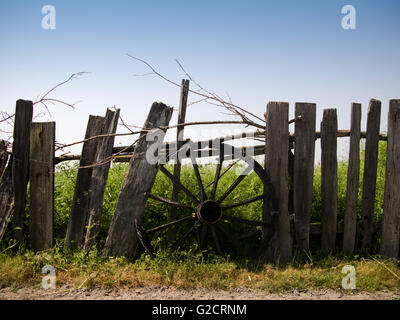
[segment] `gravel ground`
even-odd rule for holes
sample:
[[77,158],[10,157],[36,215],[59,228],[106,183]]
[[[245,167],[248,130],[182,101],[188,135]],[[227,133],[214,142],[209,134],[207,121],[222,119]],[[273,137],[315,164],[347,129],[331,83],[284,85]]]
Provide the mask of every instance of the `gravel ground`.
[[97,288],[89,289],[75,289],[70,285],[65,285],[53,290],[47,290],[35,288],[6,288],[0,289],[0,300],[115,300],[191,300],[277,300],[400,300],[400,287],[397,291],[363,292],[358,292],[348,293],[343,291],[327,290],[310,290],[306,292],[293,292],[281,294],[270,293],[245,287],[240,287],[229,290],[214,290],[201,288],[189,290],[177,289],[169,287],[143,287],[120,289],[117,290]]

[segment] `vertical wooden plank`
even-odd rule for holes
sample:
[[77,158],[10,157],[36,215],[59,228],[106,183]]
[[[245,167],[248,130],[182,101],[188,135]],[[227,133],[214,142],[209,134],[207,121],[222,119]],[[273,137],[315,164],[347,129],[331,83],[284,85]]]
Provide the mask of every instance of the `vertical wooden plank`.
[[363,185],[362,204],[363,234],[362,248],[365,253],[369,253],[371,249],[372,244],[374,217],[374,208],[376,189],[377,166],[378,158],[379,136],[380,125],[381,103],[380,101],[372,99],[369,105],[367,125],[364,167]]
[[[83,145],[81,155],[79,166],[82,167],[78,170],[74,194],[69,221],[67,229],[65,245],[68,248],[81,246],[82,242],[87,218],[87,213],[89,201],[89,196],[93,167],[87,167],[94,163],[99,144],[101,140],[100,138],[86,141]],[[105,118],[103,117],[90,115],[88,121],[85,139],[100,135],[103,127]]]
[[294,212],[294,169],[295,157],[293,151],[292,153],[292,149],[294,149],[294,143],[290,141],[289,145],[288,156],[288,177],[289,191],[288,210],[290,215],[295,213]]
[[55,122],[49,122],[45,123],[31,123],[30,146],[30,166],[29,170],[30,186],[30,213],[29,230],[31,247],[36,251],[48,249],[52,247],[53,243],[53,228],[54,206],[54,160],[55,138]]
[[22,242],[24,231],[25,210],[29,163],[29,151],[30,127],[32,119],[33,109],[33,105],[32,101],[18,100],[16,103],[16,107],[14,124],[13,143],[12,151],[13,155],[13,167],[12,171],[13,177],[15,206],[12,221],[14,232],[14,236],[17,241]]
[[337,131],[338,127],[337,122],[337,114],[336,109],[325,109],[323,115],[323,119],[321,123],[321,187],[322,207],[321,218],[322,230],[321,241],[323,253],[327,255],[333,252],[335,248],[336,235],[337,229]]
[[[157,163],[154,164],[147,161],[146,156],[146,152],[156,141],[146,141],[146,134],[142,133],[137,144],[121,189],[114,214],[106,241],[104,253],[108,256],[119,256],[124,255],[132,258],[136,252],[138,236],[137,238],[135,219],[140,223],[142,221],[146,199],[145,193],[150,191],[153,185],[158,169]],[[146,129],[153,129],[162,126],[167,126],[171,118],[173,109],[162,103],[155,103],[152,106],[143,128]],[[158,142],[163,141],[165,132],[161,130],[158,131]]]
[[0,242],[7,227],[10,218],[13,212],[14,206],[14,196],[12,178],[12,171],[13,163],[12,156],[10,156],[10,159],[6,168],[1,178],[0,187]]
[[312,199],[314,166],[316,119],[316,105],[312,103],[295,103],[295,117],[301,116],[301,120],[295,121],[295,147],[294,170],[294,202],[295,224],[297,248],[301,251],[309,249],[309,234]]
[[8,152],[7,151],[7,142],[3,140],[0,140],[0,179],[2,175],[4,170],[6,167],[9,156]]
[[[290,224],[288,208],[288,154],[289,146],[288,111],[289,103],[281,102],[269,102],[267,106],[266,120],[267,122],[265,164],[265,168],[269,176],[274,189],[279,211],[278,215],[275,219],[275,227],[276,229],[268,246],[266,255],[268,260],[276,262],[286,262],[290,260],[292,252],[290,229]],[[271,220],[272,213],[268,207],[264,205],[264,220]]]
[[388,123],[387,159],[386,170],[384,205],[382,237],[380,252],[383,255],[388,257],[399,258],[400,232],[400,149],[400,100],[391,100],[389,108]]
[[[91,183],[89,195],[88,212],[89,216],[85,240],[84,249],[88,251],[90,250],[97,236],[101,220],[102,207],[107,180],[111,161],[105,160],[112,155],[113,146],[114,144],[115,136],[107,136],[98,141],[99,145],[94,164],[98,164],[93,167],[91,179]],[[112,111],[108,109],[107,110],[101,134],[104,135],[114,134],[116,131],[118,123],[120,110]]]
[[[178,124],[181,124],[185,122],[187,104],[189,89],[189,80],[182,79],[182,82],[180,96],[178,116]],[[178,127],[177,130],[177,141],[176,139],[177,151],[183,145],[184,131],[184,127]],[[174,169],[173,174],[174,178],[180,181],[181,165],[180,161],[177,161],[174,165]],[[172,201],[178,201],[179,189],[174,183],[172,193]],[[176,238],[176,232],[174,228],[169,228],[168,233],[168,239],[173,242]],[[176,216],[175,208],[171,207],[169,211],[168,210],[169,215],[168,219],[171,221],[175,220]]]
[[350,144],[348,166],[347,179],[346,200],[344,222],[344,229],[343,252],[348,255],[353,254],[354,250],[356,233],[357,219],[357,209],[359,185],[360,159],[361,115],[361,104],[353,103],[351,110]]

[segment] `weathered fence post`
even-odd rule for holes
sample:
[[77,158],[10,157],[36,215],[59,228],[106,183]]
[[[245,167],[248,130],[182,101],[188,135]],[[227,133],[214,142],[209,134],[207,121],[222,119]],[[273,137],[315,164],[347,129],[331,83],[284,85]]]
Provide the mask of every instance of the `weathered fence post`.
[[18,100],[16,103],[16,107],[14,124],[13,143],[12,149],[13,157],[13,167],[12,171],[14,190],[14,201],[15,205],[12,219],[12,223],[14,231],[14,237],[18,242],[22,242],[24,231],[25,210],[29,163],[29,150],[30,128],[33,112],[33,105],[32,101]]
[[111,160],[106,158],[111,157],[115,138],[114,134],[116,131],[118,123],[120,110],[112,111],[108,109],[107,110],[104,122],[104,126],[101,132],[102,135],[111,135],[109,136],[102,137],[99,143],[92,172],[89,196],[88,210],[89,216],[85,240],[84,249],[88,251],[90,250],[96,238],[100,226],[102,207],[109,169],[110,168]]
[[322,233],[321,237],[322,251],[327,255],[334,251],[336,238],[337,226],[337,131],[338,127],[337,122],[337,116],[336,109],[325,109],[323,115],[323,119],[321,123],[321,190],[322,202],[321,223]]
[[399,254],[400,234],[400,100],[391,100],[390,102],[388,120],[388,132],[386,173],[383,220],[382,237],[380,252],[383,255],[389,257],[398,258]]
[[[145,193],[150,191],[153,185],[158,169],[157,163],[153,164],[148,162],[146,158],[146,153],[149,147],[156,143],[159,144],[164,138],[165,132],[162,130],[158,130],[158,138],[155,142],[146,141],[146,133],[142,133],[136,145],[133,156],[130,161],[129,168],[121,189],[114,214],[106,241],[104,254],[108,256],[119,256],[124,255],[130,257],[135,256],[137,245],[137,235],[135,225],[135,219],[140,223],[143,217],[146,198]],[[154,103],[152,106],[143,128],[151,130],[155,128],[168,125],[171,118],[173,109],[162,103]]]
[[[288,199],[289,195],[288,182],[288,158],[289,142],[288,119],[288,103],[282,102],[269,102],[267,106],[266,119],[266,131],[265,167],[274,188],[279,211],[278,216],[274,225],[275,230],[271,240],[267,248],[266,256],[268,260],[276,262],[286,262],[291,259],[292,249],[290,231],[290,223],[288,209]],[[267,220],[273,214],[268,206],[264,206],[264,220]]]
[[55,122],[49,122],[45,123],[32,123],[30,137],[30,168],[29,172],[30,182],[30,218],[29,224],[30,242],[33,249],[37,251],[48,249],[53,246],[53,229],[54,207],[54,163],[55,141]]
[[295,122],[295,145],[294,168],[294,202],[295,224],[297,248],[301,251],[309,249],[309,237],[310,221],[312,202],[313,181],[314,167],[315,141],[316,113],[316,105],[311,103],[295,103],[295,117],[301,116],[301,119]]
[[377,100],[372,99],[369,105],[367,125],[364,168],[363,183],[362,206],[363,230],[363,238],[362,247],[365,253],[369,253],[371,249],[374,226],[374,209],[376,190],[377,166],[378,159],[379,141],[380,120],[381,108],[381,102]]
[[351,112],[350,144],[349,154],[347,178],[346,200],[344,222],[344,229],[343,252],[348,255],[353,254],[357,227],[357,208],[359,185],[360,159],[361,115],[361,105],[353,102]]
[[7,145],[6,141],[2,140],[0,140],[0,179],[2,175],[5,168],[6,167],[9,156],[8,152],[7,151]]
[[[187,104],[189,88],[189,80],[182,79],[182,82],[180,96],[178,116],[177,124],[181,124],[185,122]],[[183,143],[184,131],[184,127],[177,127],[177,138],[176,143],[177,151],[181,147]],[[174,169],[173,174],[174,178],[180,181],[181,168],[181,164],[177,155],[176,157],[177,161],[174,165]],[[174,183],[173,186],[172,195],[171,199],[174,201],[178,201],[179,189]],[[174,227],[173,227],[168,230],[168,238],[170,241],[174,241],[176,237],[176,233]],[[169,216],[168,218],[170,222],[171,221],[175,220],[176,215],[175,212],[175,208],[170,208],[168,212]]]
[[[82,242],[87,218],[87,214],[89,199],[89,195],[92,178],[93,167],[90,167],[94,162],[101,138],[89,140],[84,142],[82,149],[77,177],[69,221],[67,229],[65,245],[68,248],[81,246]],[[84,140],[100,135],[103,127],[105,118],[103,117],[90,115]]]
[[12,172],[13,162],[11,155],[8,164],[1,178],[0,187],[0,242],[4,234],[8,224],[14,208],[14,196],[12,176]]

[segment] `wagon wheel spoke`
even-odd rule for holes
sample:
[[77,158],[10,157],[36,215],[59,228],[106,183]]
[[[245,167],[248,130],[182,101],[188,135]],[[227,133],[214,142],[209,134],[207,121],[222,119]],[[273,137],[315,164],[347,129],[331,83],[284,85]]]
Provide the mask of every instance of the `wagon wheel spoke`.
[[189,205],[185,204],[179,203],[175,201],[165,198],[149,193],[146,192],[145,195],[155,200],[165,203],[178,207],[186,208],[191,209],[193,209],[193,207]]
[[238,250],[242,248],[242,246],[239,240],[228,231],[222,223],[220,223],[216,225],[219,230],[230,240]]
[[192,232],[196,229],[196,221],[186,233],[177,241],[173,245],[171,250],[174,251],[181,245],[186,238],[190,236]]
[[216,233],[215,226],[213,225],[211,226],[210,227],[211,231],[214,242],[215,243],[218,254],[221,255],[222,253],[222,252],[219,240]]
[[200,189],[202,201],[205,201],[207,197],[205,192],[201,177],[199,170],[198,164],[194,163],[193,162],[193,166],[196,178]]
[[244,233],[238,237],[238,240],[243,240],[257,235],[261,233],[262,231],[261,227],[257,227],[251,230]]
[[220,174],[219,179],[221,179],[221,177],[225,175],[232,167],[240,161],[238,160],[235,161],[228,165],[226,169],[221,173],[223,174]]
[[217,187],[219,180],[221,177],[221,175],[220,175],[223,163],[224,157],[224,149],[223,144],[220,144],[219,148],[220,148],[219,160],[217,166],[215,174],[214,181],[212,182],[213,186],[210,199],[213,200],[215,200],[216,190],[217,192]]
[[135,226],[136,230],[139,240],[146,251],[147,252],[149,253],[152,258],[154,258],[154,248],[153,248],[149,239],[147,236],[146,232],[138,223],[137,219],[135,219]]
[[185,221],[194,220],[195,218],[191,215],[173,221],[159,226],[146,230],[146,233],[150,233],[163,230]]
[[215,177],[213,183],[213,187],[210,198],[211,200],[215,200],[215,197],[218,183],[220,178],[220,174],[222,167],[222,160],[220,160],[217,165],[216,171],[215,173]]
[[[220,174],[217,175],[217,171],[219,170],[219,172],[222,170],[222,163],[219,163],[219,167],[220,165],[221,169],[218,169],[218,166],[216,172],[215,179],[213,180],[205,186],[205,190],[206,189],[212,185],[217,181],[218,184],[218,182],[222,177],[223,176],[239,161],[235,161],[235,162],[229,165],[227,169]],[[214,200],[215,198],[215,193],[214,195],[214,199],[211,200]],[[215,189],[217,188],[216,186]],[[215,192],[216,194],[216,189]],[[218,176],[218,180],[217,178]]]
[[224,215],[223,218],[227,220],[237,222],[254,226],[261,226],[266,227],[267,225],[267,223],[259,221],[245,219],[231,216]]
[[222,209],[226,209],[225,210],[237,207],[244,205],[261,200],[266,196],[264,195],[260,195],[255,197],[238,203],[226,206],[223,206]]
[[160,165],[159,168],[169,179],[183,191],[192,199],[193,199],[196,204],[200,204],[200,200],[196,197],[185,187],[166,169],[165,168],[163,165]]
[[247,175],[240,175],[235,181],[216,202],[221,203],[225,198],[229,196],[229,195],[240,183],[246,176]]

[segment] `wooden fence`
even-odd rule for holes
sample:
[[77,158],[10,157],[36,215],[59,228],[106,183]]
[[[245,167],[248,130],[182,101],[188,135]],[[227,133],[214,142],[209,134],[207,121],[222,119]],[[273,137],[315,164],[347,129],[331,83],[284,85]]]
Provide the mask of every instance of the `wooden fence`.
[[[281,262],[291,259],[294,250],[309,250],[310,234],[321,233],[321,250],[326,254],[333,253],[337,248],[337,233],[343,233],[343,252],[350,255],[354,253],[357,232],[362,233],[362,251],[371,254],[374,232],[381,232],[380,254],[398,259],[400,239],[400,100],[391,100],[389,105],[387,134],[380,133],[381,101],[371,100],[368,109],[366,132],[361,132],[361,105],[356,103],[351,104],[351,130],[338,130],[337,109],[324,109],[320,132],[316,132],[316,105],[312,103],[295,103],[295,133],[289,133],[288,103],[268,102],[266,113],[266,131],[254,133],[265,137],[265,144],[243,149],[243,153],[251,152],[255,155],[265,155],[265,167],[274,188],[279,211],[272,241],[266,250],[277,253]],[[148,146],[143,132],[135,148],[113,147],[119,112],[107,110],[105,117],[90,116],[81,155],[55,157],[55,122],[41,123],[32,122],[33,105],[31,101],[17,100],[16,107],[12,154],[8,154],[4,147],[0,146],[0,169],[3,173],[0,185],[0,241],[10,219],[15,240],[21,241],[24,234],[27,183],[30,182],[29,243],[34,250],[41,250],[53,247],[54,185],[55,165],[61,161],[76,160],[80,162],[65,243],[66,247],[71,248],[83,245],[89,250],[97,236],[104,193],[110,162],[104,160],[114,154],[119,154],[113,161],[130,161],[128,173],[123,184],[106,242],[105,253],[109,255],[135,255],[137,236],[135,229],[135,219],[142,219],[146,197],[153,184],[158,166],[146,163],[143,153]],[[341,137],[350,137],[346,198],[344,221],[337,222],[338,204],[338,181],[337,139]],[[380,140],[387,141],[386,175],[385,180],[383,221],[378,227],[375,221],[375,201],[378,155],[378,144]],[[310,224],[313,186],[315,142],[318,138],[321,143],[321,191],[322,201],[321,224]],[[153,103],[144,127],[168,126],[173,110],[161,103]],[[362,194],[362,220],[357,219],[357,209],[360,169],[360,140],[365,138],[365,152]],[[183,80],[178,123],[184,123],[189,82]],[[206,157],[212,155],[212,149],[206,150],[200,146],[212,145],[212,140],[199,142],[196,157]],[[176,144],[182,145],[182,140],[171,143],[165,143],[163,149],[165,153]],[[180,166],[175,164],[173,176],[179,181]],[[177,200],[177,188],[174,186],[172,201]],[[242,136],[224,137],[224,142]],[[169,219],[174,218],[174,213],[170,212]],[[100,135],[98,139],[86,139]],[[178,130],[179,138],[183,130]],[[175,237],[172,231],[169,237]]]

